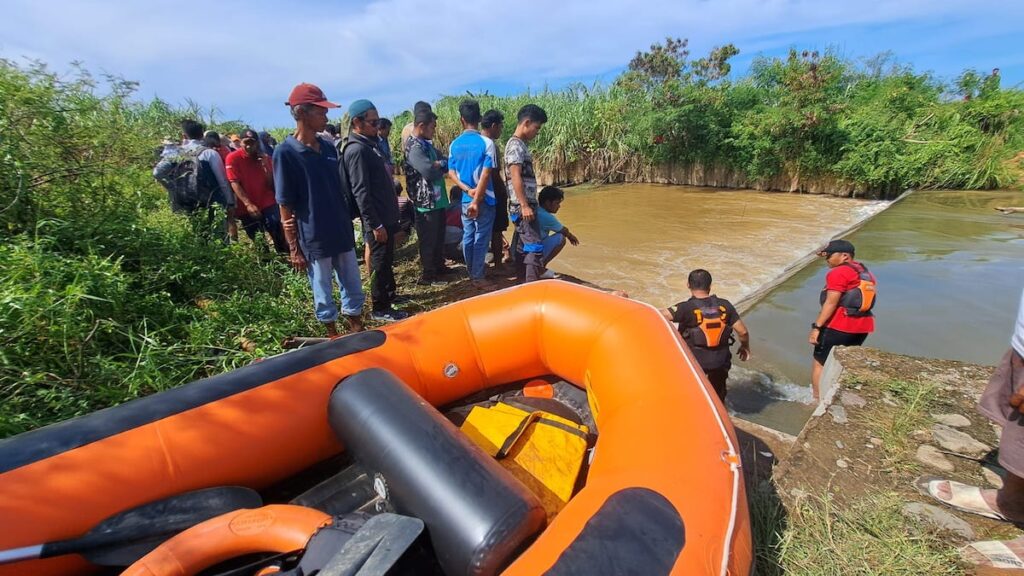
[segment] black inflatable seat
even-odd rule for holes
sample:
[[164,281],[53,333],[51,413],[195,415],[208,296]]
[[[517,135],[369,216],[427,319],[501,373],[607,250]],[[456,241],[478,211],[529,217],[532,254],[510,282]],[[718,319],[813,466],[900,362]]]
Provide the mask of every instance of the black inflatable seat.
[[545,528],[545,512],[538,498],[508,472],[461,433],[433,407],[390,372],[373,367],[341,380],[332,394],[328,409],[330,426],[345,446],[375,478],[375,490],[387,499],[398,513],[416,517],[423,521],[440,565],[448,576],[497,574]]

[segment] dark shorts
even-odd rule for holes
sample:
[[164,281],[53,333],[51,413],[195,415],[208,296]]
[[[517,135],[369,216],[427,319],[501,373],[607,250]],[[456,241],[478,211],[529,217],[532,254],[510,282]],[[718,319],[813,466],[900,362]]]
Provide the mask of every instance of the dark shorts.
[[829,328],[824,328],[819,333],[818,343],[813,350],[813,358],[823,365],[834,346],[859,346],[863,344],[869,334],[865,333],[848,333],[839,331]]

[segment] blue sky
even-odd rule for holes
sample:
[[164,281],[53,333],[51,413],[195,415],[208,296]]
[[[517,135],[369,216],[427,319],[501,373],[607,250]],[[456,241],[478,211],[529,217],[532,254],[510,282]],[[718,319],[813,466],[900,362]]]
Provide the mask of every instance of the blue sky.
[[950,79],[966,68],[1001,69],[1004,85],[1024,86],[1024,3],[1020,0],[901,0],[897,1],[781,0],[648,0],[644,2],[577,0],[476,0],[293,0],[289,2],[218,0],[206,2],[119,2],[99,0],[5,0],[0,29],[0,57],[11,59],[37,58],[62,71],[73,61],[82,61],[90,71],[112,73],[141,82],[140,95],[182,104],[188,99],[219,110],[219,118],[241,118],[260,128],[289,125],[290,119],[283,103],[294,84],[307,81],[320,85],[332,100],[346,105],[356,98],[371,98],[385,115],[400,112],[419,99],[434,100],[440,95],[488,90],[500,94],[550,86],[556,88],[573,81],[611,81],[637,51],[668,36],[689,38],[692,56],[699,57],[715,46],[731,42],[741,50],[733,69],[742,74],[756,55],[782,55],[791,47],[822,50],[830,46],[849,58],[867,57],[889,49],[902,62]]

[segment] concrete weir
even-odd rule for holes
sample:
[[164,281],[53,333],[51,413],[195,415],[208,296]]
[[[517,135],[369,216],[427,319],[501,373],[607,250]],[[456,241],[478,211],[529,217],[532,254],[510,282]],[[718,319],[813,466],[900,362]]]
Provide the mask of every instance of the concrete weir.
[[[775,289],[818,258],[817,252],[811,252],[791,264],[772,280],[762,285],[735,303],[738,313],[743,314]],[[857,231],[871,220],[897,204],[912,194],[915,190],[907,190],[880,210],[860,220],[833,236],[833,239],[843,238]]]

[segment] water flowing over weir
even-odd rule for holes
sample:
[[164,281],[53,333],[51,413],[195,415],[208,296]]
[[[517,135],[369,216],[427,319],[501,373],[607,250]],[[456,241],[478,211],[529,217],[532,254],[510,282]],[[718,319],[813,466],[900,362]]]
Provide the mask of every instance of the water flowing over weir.
[[633,297],[663,308],[687,297],[686,274],[694,268],[706,268],[713,274],[716,293],[737,303],[756,293],[758,301],[742,314],[753,335],[754,358],[746,364],[734,359],[727,406],[742,417],[791,433],[797,433],[810,413],[810,346],[805,339],[818,308],[818,292],[824,283],[825,265],[816,259],[764,295],[759,292],[829,239],[863,222],[863,227],[847,237],[857,246],[857,256],[879,277],[878,330],[866,344],[892,352],[994,364],[1006,349],[1016,304],[1024,279],[1024,218],[999,216],[993,206],[1024,204],[1024,192],[916,192],[880,214],[890,203],[817,196],[651,185],[569,189],[559,219],[581,239],[580,247],[567,246],[551,267],[605,287],[625,290]]
[[662,309],[688,297],[686,274],[694,268],[706,268],[713,274],[716,293],[737,303],[838,233],[882,210],[888,202],[852,200],[834,197],[658,185],[617,185],[595,188],[567,189],[567,198],[557,217],[581,239],[580,247],[567,246],[552,264],[554,270],[575,276],[605,287],[624,290],[632,296]]

